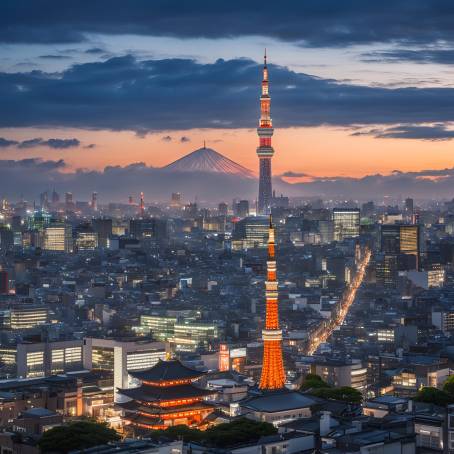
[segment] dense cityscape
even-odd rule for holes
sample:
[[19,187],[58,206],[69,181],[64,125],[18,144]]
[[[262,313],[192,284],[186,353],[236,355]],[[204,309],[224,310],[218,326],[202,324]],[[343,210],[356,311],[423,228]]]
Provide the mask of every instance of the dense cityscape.
[[[14,193],[0,182],[0,454],[78,453],[235,454],[357,453],[370,454],[454,453],[454,198],[415,197],[412,192],[358,193],[354,197],[286,193],[272,167],[281,150],[272,141],[280,126],[272,121],[273,73],[282,78],[282,68],[270,64],[273,54],[267,50],[255,74],[257,129],[247,130],[258,143],[253,155],[257,167],[252,170],[217,151],[214,139],[193,150],[186,135],[178,141],[186,147],[185,154],[159,168],[161,181],[176,187],[163,199],[146,186],[138,189],[118,176],[115,184],[123,195],[119,197],[90,184],[85,176],[83,192],[71,187],[73,175],[62,170],[59,181],[52,178],[32,190],[18,185]],[[254,195],[217,197],[223,183],[243,180],[252,185]],[[214,194],[195,196],[192,185],[185,193],[184,181],[211,181]],[[66,139],[31,139],[53,150],[73,147]],[[30,140],[0,139],[0,148],[31,149]],[[447,169],[435,176],[422,171],[416,175],[429,184],[446,179]],[[310,179],[314,176],[288,171],[286,177]],[[26,81],[15,90],[27,93]],[[317,177],[325,183],[339,177]],[[162,138],[163,143],[176,141],[169,135]],[[380,133],[357,131],[351,134],[368,135]],[[79,167],[74,173],[84,176],[87,171]],[[84,145],[88,152],[97,145]]]

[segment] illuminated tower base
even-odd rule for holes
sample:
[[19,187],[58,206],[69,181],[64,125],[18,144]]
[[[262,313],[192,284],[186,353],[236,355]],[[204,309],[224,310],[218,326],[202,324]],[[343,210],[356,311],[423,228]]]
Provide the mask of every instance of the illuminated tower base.
[[262,337],[264,344],[262,371],[259,387],[266,390],[274,390],[283,388],[285,383],[285,376],[282,351],[282,331],[279,325],[278,302],[278,291],[277,270],[275,258],[274,230],[270,216],[270,221],[268,245],[267,279],[265,283],[266,293],[266,313],[265,328],[262,332]]
[[[264,340],[264,347],[263,358],[262,373],[260,381],[259,388],[271,390],[283,388],[285,383],[285,376],[282,353],[282,339],[275,339],[277,340]],[[263,333],[263,338],[265,339],[265,330]]]

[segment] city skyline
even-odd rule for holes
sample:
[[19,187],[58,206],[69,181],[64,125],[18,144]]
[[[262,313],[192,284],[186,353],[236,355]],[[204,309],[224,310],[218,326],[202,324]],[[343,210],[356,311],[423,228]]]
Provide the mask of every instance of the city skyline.
[[[259,11],[251,6],[238,5],[227,12],[224,6],[208,7],[201,1],[193,5],[193,10],[170,14],[170,6],[136,5],[124,12],[129,23],[116,27],[123,20],[115,8],[105,18],[102,2],[93,10],[90,21],[83,20],[83,6],[74,8],[74,17],[68,16],[64,8],[49,0],[50,17],[45,17],[25,2],[6,6],[2,18],[5,30],[0,36],[0,88],[6,108],[0,115],[0,177],[15,167],[36,172],[41,165],[29,159],[36,158],[55,169],[51,179],[64,182],[78,180],[70,190],[85,186],[92,172],[100,172],[95,179],[109,179],[109,168],[118,167],[128,174],[139,162],[152,169],[166,165],[201,147],[203,143],[257,174],[254,130],[259,112],[256,100],[260,93],[261,57],[265,46],[271,58],[270,70],[273,75],[273,118],[277,129],[272,141],[279,152],[273,159],[273,177],[301,185],[288,187],[290,194],[303,196],[362,193],[366,181],[379,179],[380,195],[448,196],[454,173],[452,156],[453,120],[452,35],[445,19],[453,14],[451,5],[442,1],[443,16],[434,3],[418,2],[411,6],[402,1],[392,2],[388,11],[381,14],[376,5],[365,7],[353,0],[340,9],[331,1],[322,8],[310,2],[298,6],[299,19],[295,22],[285,5]],[[237,21],[221,21],[218,28],[200,26],[227,13]],[[287,33],[275,26],[274,17],[288,24]],[[254,14],[250,27],[241,19],[248,14]],[[34,194],[42,190],[37,181]],[[414,25],[422,21],[424,30]],[[24,185],[30,184],[26,175]]]

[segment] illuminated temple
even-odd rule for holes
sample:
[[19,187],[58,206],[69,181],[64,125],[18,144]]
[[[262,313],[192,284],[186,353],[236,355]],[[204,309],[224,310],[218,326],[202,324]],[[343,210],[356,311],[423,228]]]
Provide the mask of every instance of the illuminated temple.
[[178,360],[164,361],[160,360],[156,365],[149,369],[141,371],[131,371],[130,375],[140,381],[141,385],[137,388],[119,389],[118,393],[131,400],[118,404],[124,411],[124,423],[135,428],[156,430],[165,429],[174,425],[186,425],[192,427],[203,427],[205,418],[214,411],[214,407],[205,401],[206,397],[212,395],[214,391],[208,391],[197,386],[194,382],[202,377],[206,373],[186,367]]

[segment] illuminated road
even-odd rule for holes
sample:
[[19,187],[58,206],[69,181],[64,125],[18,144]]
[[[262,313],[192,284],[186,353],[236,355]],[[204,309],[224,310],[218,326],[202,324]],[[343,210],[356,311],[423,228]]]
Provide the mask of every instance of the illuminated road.
[[319,328],[312,334],[313,336],[309,344],[307,354],[312,355],[322,343],[326,342],[336,328],[343,323],[348,313],[350,307],[354,302],[358,288],[361,286],[371,257],[371,252],[369,248],[366,248],[364,257],[359,265],[358,270],[352,283],[348,286],[338,307],[339,308],[337,313],[333,318],[328,321],[323,321]]

